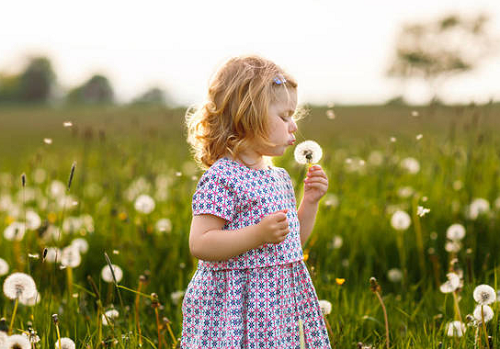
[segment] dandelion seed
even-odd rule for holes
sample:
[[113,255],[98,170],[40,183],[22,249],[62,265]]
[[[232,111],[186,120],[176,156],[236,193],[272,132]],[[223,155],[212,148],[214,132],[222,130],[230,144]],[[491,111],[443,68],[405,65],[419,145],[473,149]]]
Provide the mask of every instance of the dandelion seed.
[[72,239],[71,246],[72,246],[76,248],[80,253],[84,254],[88,251],[89,247],[88,241],[82,238],[77,238],[73,240]]
[[60,338],[61,348],[59,346],[59,341],[56,341],[55,346],[56,349],[75,349],[75,344],[72,339],[65,337]]
[[62,250],[61,255],[61,265],[65,267],[69,267],[74,268],[78,267],[81,263],[81,257],[79,249],[73,245],[69,245]]
[[326,111],[326,115],[328,119],[332,120],[335,119],[336,116],[333,110],[330,109]]
[[111,320],[115,319],[119,317],[119,313],[116,309],[112,309],[107,311],[106,311],[104,315],[102,315],[102,324],[106,326],[109,326],[108,319]]
[[416,117],[420,116],[419,115],[419,112],[415,110],[411,112],[411,116]]
[[184,296],[185,292],[185,291],[180,290],[178,291],[172,292],[170,296],[171,296],[172,301],[174,304],[178,304],[181,298]]
[[48,145],[52,144],[52,139],[48,138],[44,138],[44,140],[43,140],[45,144],[49,144]]
[[397,141],[396,137],[390,137],[390,142],[395,143]]
[[422,134],[418,134],[417,136],[416,134],[416,140],[420,140],[424,137],[423,136]]
[[6,275],[7,274],[9,270],[9,266],[7,262],[4,259],[0,258],[0,276]]
[[151,213],[154,209],[155,207],[155,203],[153,199],[149,195],[143,194],[138,197],[135,201],[135,202],[134,206],[137,211],[141,213],[147,214]]
[[[109,265],[105,265],[107,266],[104,266],[101,272],[101,276],[104,281],[109,283],[113,282],[113,277]],[[123,272],[121,268],[119,266],[112,264],[113,270],[114,273],[116,278],[116,282],[120,282],[122,280],[123,276]]]
[[397,268],[393,268],[389,270],[388,271],[387,276],[389,281],[394,282],[392,283],[397,283],[401,281],[403,277],[403,274],[401,270]]
[[475,309],[473,313],[474,318],[477,322],[478,324],[482,324],[482,312],[484,315],[484,321],[485,323],[489,321],[493,318],[494,314],[494,313],[491,307],[487,305],[478,305]]
[[332,309],[332,303],[326,300],[319,300],[319,305],[321,310],[323,314],[324,315],[328,315],[330,314]]
[[28,257],[34,259],[39,259],[39,254],[37,253],[34,254],[28,253]]
[[6,345],[5,348],[8,349],[30,349],[31,345],[30,341],[29,340],[26,336],[15,334],[16,335],[9,336],[6,341]]
[[448,273],[447,275],[448,281],[447,281],[443,284],[440,287],[440,291],[443,293],[450,293],[455,291],[459,288],[463,286],[463,283],[460,277],[455,273]]
[[410,217],[406,212],[401,210],[398,210],[392,215],[391,220],[391,225],[394,229],[398,231],[402,231],[407,230],[411,223],[411,219]]
[[409,173],[411,174],[415,174],[419,172],[420,170],[420,165],[417,159],[411,157],[407,157],[407,158],[402,159],[399,165]]
[[466,328],[465,324],[460,321],[454,321],[446,324],[446,330],[447,336],[452,337],[462,337],[465,332],[466,332]]
[[422,206],[418,206],[417,211],[417,215],[421,217],[425,216],[426,214],[430,212],[430,209],[426,208],[425,208]]
[[340,249],[342,247],[343,243],[343,238],[341,236],[337,235],[335,235],[332,240],[332,245],[334,249]]
[[294,157],[296,162],[303,165],[308,164],[313,164],[318,163],[321,158],[323,153],[321,148],[319,144],[311,140],[307,140],[297,145],[294,151]]
[[25,225],[19,222],[12,222],[4,231],[4,238],[10,241],[20,241],[23,239],[25,232]]
[[459,241],[463,239],[465,237],[466,231],[464,226],[460,224],[456,223],[449,226],[446,232],[446,235],[447,239],[454,241]]
[[167,233],[171,232],[172,228],[172,225],[170,219],[166,218],[159,219],[156,223],[155,227],[157,231],[161,232],[165,232]]
[[30,275],[23,273],[17,272],[8,276],[5,280],[3,286],[3,291],[6,297],[13,300],[23,298],[29,298],[35,295],[37,291],[36,289],[36,285],[33,279]]
[[66,127],[71,127],[73,125],[72,122],[68,121],[64,122],[63,121],[63,126]]
[[473,295],[474,300],[481,305],[485,305],[493,303],[496,299],[496,295],[495,290],[490,286],[485,284],[477,286],[474,290]]

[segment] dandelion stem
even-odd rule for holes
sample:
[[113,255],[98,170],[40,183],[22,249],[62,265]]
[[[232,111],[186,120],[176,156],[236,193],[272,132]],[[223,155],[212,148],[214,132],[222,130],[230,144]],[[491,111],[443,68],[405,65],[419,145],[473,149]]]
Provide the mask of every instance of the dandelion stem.
[[72,286],[73,284],[73,277],[72,268],[68,266],[66,270],[67,270],[67,283],[68,287],[69,297],[71,297],[73,288]]
[[453,291],[452,294],[453,294],[454,304],[455,316],[456,320],[460,321],[460,322],[462,321],[461,314],[458,302],[457,291]]
[[169,322],[168,324],[167,322],[167,328],[169,332],[170,336],[171,337],[173,342],[173,346],[174,348],[177,347],[177,340],[174,335],[172,329]]
[[304,334],[303,323],[302,319],[299,319],[298,322],[299,329],[299,333],[300,349],[305,349],[305,343]]
[[390,345],[389,334],[389,329],[387,313],[383,300],[380,294],[381,290],[381,288],[374,277],[370,277],[370,288],[372,292],[376,295],[378,300],[381,305],[383,311],[385,323],[386,335],[386,345],[387,349],[389,349]]
[[18,305],[18,301],[19,297],[17,297],[15,301],[15,303],[13,313],[10,324],[8,333],[10,337],[11,334],[12,336],[12,331],[15,318],[17,311]]
[[139,320],[139,316],[140,296],[140,292],[142,288],[143,284],[143,279],[141,276],[139,279],[139,283],[135,300],[135,318],[136,326],[138,330],[139,338],[139,346],[142,347],[141,329]]
[[333,331],[331,327],[331,326],[327,320],[326,316],[324,316],[324,320],[326,324],[328,330],[333,340],[334,336]]
[[488,349],[491,349],[490,346],[487,333],[486,326],[484,318],[484,312],[483,305],[481,305],[481,310],[482,326],[485,338],[485,339]]
[[413,207],[414,205],[413,213],[413,217],[414,225],[415,229],[416,239],[419,255],[419,264],[421,273],[421,277],[425,277],[426,274],[425,269],[425,261],[424,248],[422,234],[422,230],[419,217],[417,211],[419,196],[415,195],[413,199]]

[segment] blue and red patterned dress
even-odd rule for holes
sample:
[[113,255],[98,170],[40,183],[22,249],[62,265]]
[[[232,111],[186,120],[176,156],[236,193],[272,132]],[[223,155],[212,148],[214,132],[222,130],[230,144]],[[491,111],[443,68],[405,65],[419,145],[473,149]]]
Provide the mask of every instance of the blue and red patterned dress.
[[251,169],[238,162],[224,157],[216,161],[201,177],[192,201],[193,215],[210,214],[226,219],[223,230],[235,230],[259,223],[262,218],[279,210],[288,209],[289,233],[281,244],[266,244],[228,260],[220,261],[199,261],[198,267],[186,291],[183,302],[183,325],[181,349],[217,348],[272,348],[289,349],[300,348],[298,320],[303,320],[306,348],[313,349],[331,348],[323,317],[318,303],[318,299],[308,271],[304,263],[300,237],[300,228],[292,182],[286,170],[276,167],[260,170]]

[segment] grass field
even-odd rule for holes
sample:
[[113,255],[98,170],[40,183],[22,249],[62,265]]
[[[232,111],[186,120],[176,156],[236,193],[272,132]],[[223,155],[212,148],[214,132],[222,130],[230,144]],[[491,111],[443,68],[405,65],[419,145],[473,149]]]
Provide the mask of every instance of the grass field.
[[[58,336],[52,314],[57,314],[61,337],[71,337],[79,348],[115,347],[120,348],[152,347],[172,347],[181,333],[182,316],[181,312],[182,294],[196,268],[197,261],[189,254],[188,242],[192,195],[201,173],[193,163],[185,138],[182,109],[170,110],[157,107],[84,107],[80,108],[6,107],[0,110],[0,255],[8,264],[10,272],[0,277],[1,284],[9,274],[18,271],[31,274],[42,300],[34,306],[19,305],[2,294],[0,298],[0,314],[9,328],[13,318],[13,333],[19,334],[31,327],[41,339],[36,348],[53,348]],[[299,122],[298,142],[311,138],[322,145],[324,156],[321,162],[330,179],[329,193],[321,202],[314,232],[304,248],[308,266],[320,300],[332,302],[332,312],[325,317],[329,324],[332,348],[387,347],[383,310],[377,296],[370,288],[369,278],[375,277],[381,287],[381,296],[387,310],[390,348],[486,348],[485,331],[491,338],[492,349],[500,344],[499,303],[490,304],[495,316],[482,327],[466,318],[476,309],[472,291],[482,283],[497,289],[500,242],[498,235],[500,227],[500,105],[491,104],[483,106],[432,107],[366,106],[310,107],[309,116]],[[72,268],[42,260],[44,247],[68,247],[76,237],[86,239],[89,250],[81,255],[81,263]],[[295,183],[296,195],[300,198],[305,169],[294,163],[293,152],[291,148],[275,164],[287,169]],[[101,270],[107,263],[105,255],[123,270],[123,278],[116,287],[101,278]],[[25,227],[27,212],[35,212],[42,219],[39,226],[31,213],[26,225],[33,225],[19,241],[6,238],[5,232],[15,221]],[[150,195],[155,201],[154,210],[148,214],[138,212],[133,205],[140,194]],[[406,211],[412,222],[407,229],[396,230],[390,223],[395,211]],[[440,291],[450,271],[457,272],[463,284],[450,293]],[[461,224],[467,231],[464,238],[451,244],[445,232],[453,224]],[[462,320],[467,329],[462,337],[447,335],[447,323]],[[101,313],[115,308],[120,315],[103,326]],[[73,161],[77,165],[70,190],[65,190]],[[419,216],[419,206],[431,211]],[[27,181],[23,189],[21,182],[23,172]],[[67,121],[73,122],[69,128],[62,125]],[[151,295],[157,293],[159,304]]]

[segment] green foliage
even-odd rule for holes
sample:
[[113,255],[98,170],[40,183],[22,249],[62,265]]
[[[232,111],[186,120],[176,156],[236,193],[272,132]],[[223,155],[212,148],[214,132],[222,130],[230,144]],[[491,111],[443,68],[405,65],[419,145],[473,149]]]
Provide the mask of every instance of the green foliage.
[[75,88],[69,91],[67,97],[67,102],[75,104],[110,104],[113,102],[114,94],[113,89],[107,77],[98,74],[93,76],[81,86]]

